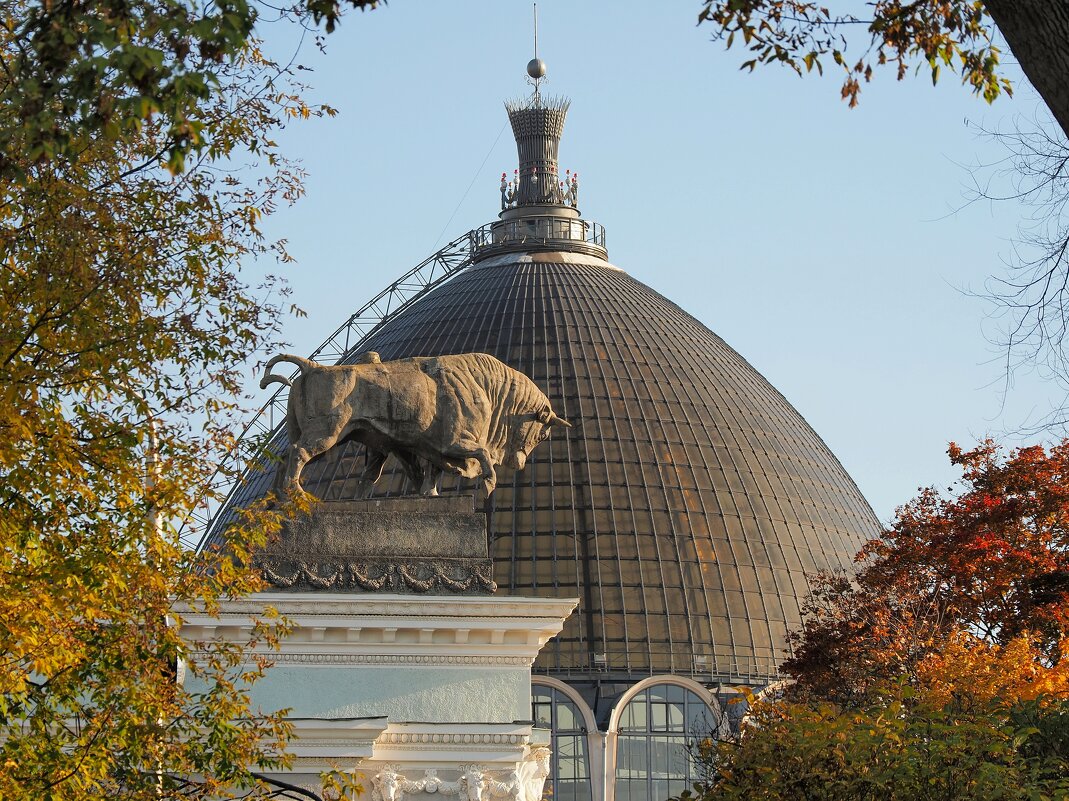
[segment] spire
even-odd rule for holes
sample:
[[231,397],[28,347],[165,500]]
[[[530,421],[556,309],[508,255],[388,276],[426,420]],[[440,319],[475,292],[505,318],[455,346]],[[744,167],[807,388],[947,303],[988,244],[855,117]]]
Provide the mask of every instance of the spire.
[[[545,98],[536,90],[532,96],[523,100],[506,102],[506,107],[516,141],[519,163],[511,206],[550,205],[568,206],[570,187],[562,187],[558,164],[558,150],[570,101],[565,98]],[[569,181],[575,180],[568,172]]]
[[578,174],[567,170],[562,178],[558,166],[559,145],[570,103],[566,97],[548,97],[542,94],[541,85],[546,75],[546,64],[538,55],[537,6],[534,8],[534,57],[527,63],[527,74],[534,90],[530,96],[504,103],[516,141],[519,164],[511,182],[505,172],[501,178],[501,219],[476,230],[472,246],[477,260],[505,252],[558,251],[580,252],[603,259],[607,257],[604,229],[596,223],[581,219],[578,208]]
[[546,76],[546,67],[545,62],[538,57],[538,28],[537,3],[533,3],[533,24],[534,56],[527,66],[527,72],[533,82],[534,88],[534,97],[538,99],[540,92],[540,81]]
[[574,209],[577,201],[578,177],[567,172],[562,182],[558,166],[558,150],[570,101],[563,97],[543,97],[540,84],[545,80],[547,70],[545,62],[538,56],[538,29],[537,4],[533,4],[534,40],[534,57],[527,63],[527,73],[534,88],[530,97],[505,102],[517,146],[519,166],[510,185],[503,175],[502,188],[502,210],[529,206],[570,208]]

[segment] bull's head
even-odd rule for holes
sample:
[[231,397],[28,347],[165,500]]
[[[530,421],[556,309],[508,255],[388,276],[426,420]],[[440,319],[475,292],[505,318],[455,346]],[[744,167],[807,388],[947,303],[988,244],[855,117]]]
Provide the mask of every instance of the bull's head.
[[528,455],[538,444],[549,437],[554,426],[572,427],[570,423],[556,415],[548,404],[540,411],[517,415],[511,430],[507,447],[505,465],[521,471],[525,467]]

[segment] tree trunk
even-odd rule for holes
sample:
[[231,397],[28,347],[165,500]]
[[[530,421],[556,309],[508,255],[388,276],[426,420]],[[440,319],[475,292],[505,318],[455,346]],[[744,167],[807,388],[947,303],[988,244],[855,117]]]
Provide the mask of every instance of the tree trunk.
[[1065,135],[1069,138],[1069,2],[1065,0],[985,0],[984,4],[1027,77],[1052,113]]

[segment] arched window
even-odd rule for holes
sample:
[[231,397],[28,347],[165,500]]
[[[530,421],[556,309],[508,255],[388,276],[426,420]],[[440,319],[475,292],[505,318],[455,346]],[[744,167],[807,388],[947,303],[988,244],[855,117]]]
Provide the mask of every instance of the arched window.
[[687,744],[715,732],[716,722],[712,711],[702,698],[686,688],[670,684],[658,684],[646,688],[632,698],[622,710],[617,730],[616,801],[660,801],[679,794],[690,787],[697,777]]
[[532,717],[536,727],[548,729],[552,732],[551,748],[552,754],[550,774],[545,783],[544,798],[551,798],[555,801],[591,801],[592,797],[587,741],[583,717],[577,705],[556,688],[534,684],[532,688]]

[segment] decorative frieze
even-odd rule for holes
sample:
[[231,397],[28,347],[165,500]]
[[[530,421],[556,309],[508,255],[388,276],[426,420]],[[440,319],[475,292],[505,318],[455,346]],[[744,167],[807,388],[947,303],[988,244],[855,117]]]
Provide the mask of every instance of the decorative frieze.
[[410,732],[394,732],[386,731],[376,740],[377,744],[401,745],[522,745],[527,742],[529,736],[525,733],[476,733],[416,731]]
[[414,666],[435,666],[528,667],[533,664],[533,658],[510,656],[484,656],[439,654],[425,655],[368,654],[356,653],[342,654],[330,653],[269,653],[264,655],[274,664],[318,664]]
[[505,774],[492,772],[481,764],[463,764],[456,767],[457,778],[449,782],[440,778],[438,770],[425,770],[420,778],[410,778],[402,773],[400,765],[393,763],[383,765],[372,777],[372,801],[403,801],[407,797],[420,794],[435,794],[443,796],[456,796],[464,801],[489,801],[493,799],[510,799],[514,801],[537,801],[541,799],[545,781],[549,773],[549,749],[542,747],[530,748],[524,760],[519,763],[516,769]]
[[312,561],[294,560],[263,554],[256,562],[264,578],[272,586],[281,589],[302,589],[344,591],[415,592],[493,593],[498,588],[492,577],[492,565],[489,559],[448,558],[353,561]]

